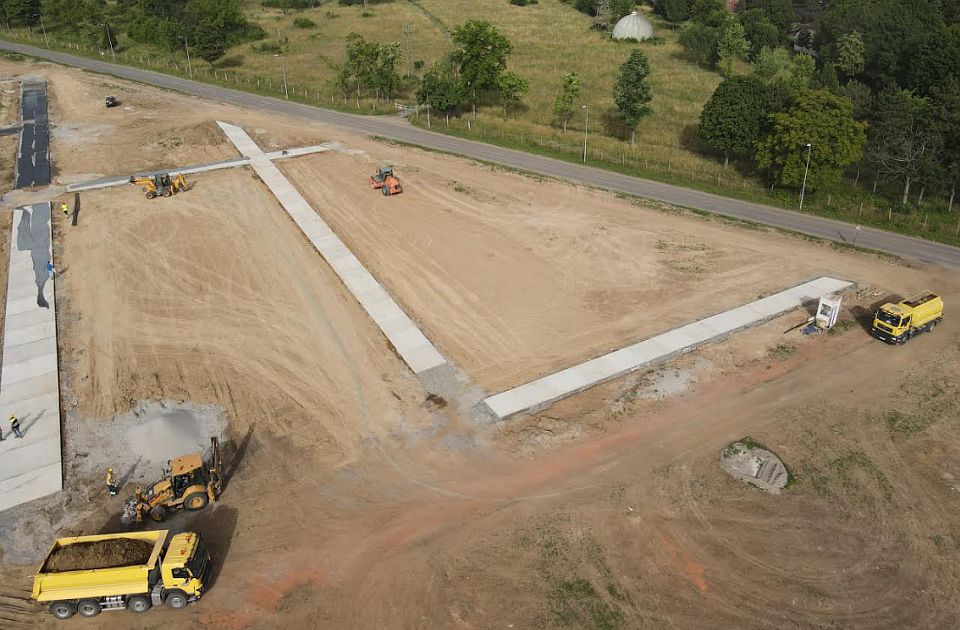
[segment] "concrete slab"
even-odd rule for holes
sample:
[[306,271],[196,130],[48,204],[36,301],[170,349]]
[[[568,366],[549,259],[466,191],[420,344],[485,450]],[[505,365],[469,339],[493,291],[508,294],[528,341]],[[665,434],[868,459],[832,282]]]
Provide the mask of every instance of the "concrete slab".
[[241,127],[218,121],[219,126],[242,154],[249,159],[249,164],[306,236],[331,267],[354,297],[374,321],[412,371],[418,374],[447,363],[445,359],[341,240],[271,161],[272,154],[265,154]]
[[[3,360],[0,369],[0,415],[4,439],[0,444],[0,511],[58,491],[62,488],[58,365],[54,281],[47,275],[46,264],[53,261],[50,225],[50,203],[44,203],[14,210],[3,347]],[[12,413],[19,418],[24,438],[14,438],[7,419]]]
[[832,278],[822,277],[773,295],[687,325],[544,377],[485,399],[484,403],[500,419],[525,411],[543,407],[560,399],[603,382],[749,326],[755,325],[799,307],[805,303],[850,287],[852,283]]

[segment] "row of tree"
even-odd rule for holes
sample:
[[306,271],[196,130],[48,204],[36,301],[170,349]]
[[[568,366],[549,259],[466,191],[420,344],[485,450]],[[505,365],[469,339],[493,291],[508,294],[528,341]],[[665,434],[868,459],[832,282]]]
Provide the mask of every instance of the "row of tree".
[[513,49],[512,43],[490,23],[484,20],[470,20],[456,27],[451,34],[453,48],[424,74],[417,95],[418,102],[427,105],[441,113],[448,115],[462,105],[469,104],[475,114],[478,104],[497,102],[505,109],[520,104],[523,96],[529,90],[529,82],[519,75],[507,69],[507,61]]
[[[703,109],[699,131],[705,141],[723,153],[726,162],[731,155],[751,160],[775,185],[801,186],[809,146],[810,168],[807,187],[836,185],[848,168],[858,174],[868,168],[875,174],[874,191],[879,180],[899,182],[899,201],[905,206],[919,183],[918,205],[929,188],[945,193],[951,210],[960,176],[960,42],[960,0],[833,0],[823,3],[820,30],[810,39],[811,55],[801,53],[788,60],[785,50],[775,51],[763,45],[753,56],[752,75],[726,78]],[[782,8],[785,19],[790,3],[765,1],[739,14],[741,20],[753,10]],[[697,20],[695,9],[690,7],[687,19]],[[706,0],[697,0],[689,6],[705,6]]]
[[37,26],[60,29],[104,49],[115,47],[117,43],[117,33],[125,31],[132,40],[156,45],[171,50],[189,46],[195,55],[211,63],[221,58],[230,46],[264,36],[263,29],[246,20],[239,0],[119,0],[109,3],[105,0],[1,0],[0,4],[7,26]]

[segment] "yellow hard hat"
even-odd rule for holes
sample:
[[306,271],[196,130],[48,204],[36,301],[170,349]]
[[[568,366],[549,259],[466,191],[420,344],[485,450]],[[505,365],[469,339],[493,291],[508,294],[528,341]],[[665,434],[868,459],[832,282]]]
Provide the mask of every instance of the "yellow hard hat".
[[113,472],[113,471],[112,467],[108,467],[108,472]]

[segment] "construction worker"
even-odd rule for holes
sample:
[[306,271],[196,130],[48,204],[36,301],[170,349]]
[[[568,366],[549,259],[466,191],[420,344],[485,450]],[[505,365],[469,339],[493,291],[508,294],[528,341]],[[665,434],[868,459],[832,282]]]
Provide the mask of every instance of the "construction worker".
[[69,210],[68,205],[66,202],[62,202],[60,206],[60,208],[62,212],[65,217],[69,217]]
[[22,438],[23,436],[22,432],[21,432],[19,419],[15,415],[11,415],[9,419],[12,431],[16,438]]
[[108,491],[111,496],[118,494],[119,488],[115,481],[114,474],[112,467],[108,468],[106,482]]

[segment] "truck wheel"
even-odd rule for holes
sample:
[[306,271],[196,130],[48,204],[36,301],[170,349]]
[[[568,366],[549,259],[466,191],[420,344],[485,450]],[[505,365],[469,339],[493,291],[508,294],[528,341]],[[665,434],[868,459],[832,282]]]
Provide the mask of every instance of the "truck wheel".
[[203,509],[208,503],[208,497],[205,493],[195,492],[186,497],[183,504],[186,510],[191,511],[195,511]]
[[935,328],[937,324],[936,320],[929,322],[926,326],[926,332],[932,332]]
[[167,188],[162,193],[164,197],[169,197],[173,194],[172,193],[171,189]]
[[92,599],[86,599],[80,601],[77,605],[77,610],[81,616],[88,617],[94,617],[101,613],[101,607],[99,601]]
[[179,590],[173,590],[166,595],[165,602],[167,606],[173,609],[181,609],[187,606],[188,599],[185,593]]
[[77,607],[73,602],[65,601],[57,601],[50,604],[49,611],[55,618],[62,620],[68,619],[74,615],[77,611]]
[[134,595],[127,599],[127,608],[131,611],[138,614],[146,612],[151,606],[151,601],[147,596],[141,595]]
[[153,191],[147,191],[145,195],[147,199],[152,199],[156,197],[156,193]]
[[166,516],[165,509],[161,506],[156,506],[151,509],[150,514],[151,519],[156,522],[163,522]]

